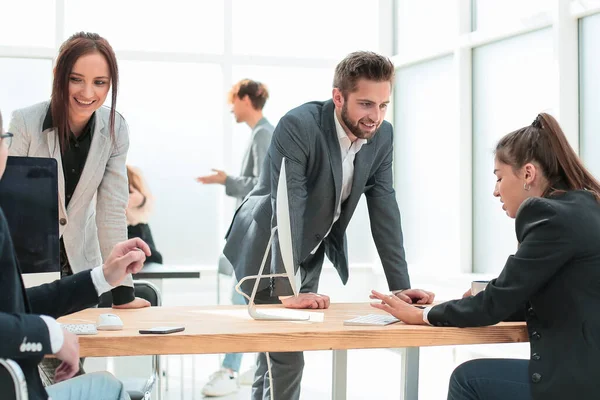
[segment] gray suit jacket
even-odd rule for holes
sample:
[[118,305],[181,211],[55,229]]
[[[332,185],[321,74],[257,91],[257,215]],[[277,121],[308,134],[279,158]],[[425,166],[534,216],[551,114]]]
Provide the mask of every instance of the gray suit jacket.
[[[382,262],[390,290],[410,288],[410,284],[404,252],[400,216],[393,186],[392,168],[393,164],[393,128],[388,122],[383,122],[377,134],[363,146],[356,156],[352,190],[349,198],[343,203],[340,217],[324,240],[334,218],[335,209],[341,195],[342,177],[341,154],[334,124],[334,105],[331,100],[326,102],[310,102],[290,111],[280,121],[275,130],[259,182],[237,210],[228,232],[224,254],[231,261],[238,279],[245,276],[257,274],[269,239],[271,226],[276,226],[275,200],[282,156],[286,158],[286,163],[289,203],[295,266],[302,266],[303,285],[317,282],[321,267],[323,248],[345,284],[348,278],[348,259],[345,232],[362,193],[366,195],[372,235]],[[272,296],[292,294],[285,280],[262,279],[259,289],[270,287]],[[276,235],[272,250],[271,273],[284,273]],[[244,292],[250,292],[254,282],[248,281],[243,284]],[[323,240],[315,259],[310,253]]]
[[257,183],[261,172],[261,168],[269,147],[274,129],[274,127],[270,124],[266,118],[262,118],[252,130],[250,142],[243,159],[242,164],[241,171],[239,176],[227,176],[225,184],[226,195],[238,198],[237,207],[249,192],[254,188]]
[[[59,217],[64,223],[59,226],[59,232],[62,237],[71,267],[75,273],[101,265],[106,260],[115,244],[127,240],[127,227],[125,211],[128,203],[128,186],[126,170],[126,158],[129,145],[128,127],[123,117],[117,113],[115,124],[115,142],[111,138],[109,128],[109,109],[101,106],[95,113],[96,121],[89,153],[80,179],[69,205],[65,208],[64,179],[59,142],[55,129],[41,130],[50,103],[46,101],[14,112],[8,130],[15,135],[9,153],[14,156],[51,157],[56,159],[58,165]],[[130,275],[121,285],[134,286]]]

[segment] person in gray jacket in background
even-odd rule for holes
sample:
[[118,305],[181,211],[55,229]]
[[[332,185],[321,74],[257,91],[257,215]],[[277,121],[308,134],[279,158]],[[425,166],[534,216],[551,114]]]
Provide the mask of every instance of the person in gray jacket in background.
[[228,95],[228,101],[231,105],[231,111],[238,123],[245,123],[252,129],[250,142],[243,159],[241,171],[238,176],[229,175],[224,171],[213,168],[214,174],[198,177],[197,181],[204,184],[220,184],[225,186],[226,195],[237,198],[237,207],[254,187],[258,181],[261,167],[271,141],[274,128],[264,116],[262,111],[268,98],[268,91],[264,84],[246,78],[233,86]]
[[[197,181],[204,184],[220,184],[225,186],[226,195],[237,198],[236,208],[252,190],[258,181],[262,165],[270,144],[274,128],[263,115],[263,109],[268,98],[268,91],[264,84],[248,79],[243,79],[233,86],[228,95],[228,101],[231,105],[231,109],[237,123],[245,123],[252,129],[250,141],[242,162],[241,173],[237,176],[228,175],[225,171],[213,169],[214,174],[198,177]],[[215,397],[227,395],[238,391],[240,382],[252,385],[255,369],[248,371],[238,378],[238,374],[241,364],[243,353],[230,353],[225,356],[220,370],[211,375],[209,381],[202,390],[203,395]],[[232,266],[225,257],[221,256],[219,260],[220,266],[219,271],[233,272]],[[241,305],[246,304],[244,298],[233,289],[231,303]],[[238,280],[233,279],[234,287]]]

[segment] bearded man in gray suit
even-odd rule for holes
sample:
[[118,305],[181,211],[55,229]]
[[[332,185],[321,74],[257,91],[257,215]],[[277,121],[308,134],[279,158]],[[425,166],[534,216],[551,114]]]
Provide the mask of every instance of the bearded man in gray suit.
[[[391,124],[384,120],[390,99],[394,76],[394,66],[388,58],[371,52],[354,52],[336,66],[331,101],[307,103],[288,112],[277,125],[258,184],[238,209],[228,233],[224,253],[233,265],[237,279],[257,274],[273,227],[277,225],[275,209],[277,188],[282,158],[285,156],[294,264],[300,270],[302,282],[299,297],[289,296],[293,293],[286,279],[261,280],[256,303],[280,303],[289,308],[328,308],[328,296],[316,294],[325,253],[333,264],[343,282],[347,282],[349,272],[345,232],[361,195],[365,193],[370,219],[371,231],[391,292],[406,302],[431,303],[434,293],[411,288],[403,245],[400,215],[393,186],[393,130]],[[273,386],[275,399],[298,400],[304,360],[301,352],[271,353]],[[253,389],[253,400],[271,399],[266,356],[260,354]],[[284,272],[277,234],[274,235],[270,262],[272,274]],[[249,294],[254,283],[250,280],[242,284],[242,290]]]

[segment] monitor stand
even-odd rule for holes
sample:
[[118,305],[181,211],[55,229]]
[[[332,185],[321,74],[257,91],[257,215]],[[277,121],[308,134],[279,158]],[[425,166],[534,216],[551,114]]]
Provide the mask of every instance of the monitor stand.
[[[271,250],[271,246],[274,235],[278,227],[274,227],[271,231],[271,235],[266,248],[258,275],[252,275],[242,278],[237,284],[235,288],[237,292],[249,300],[248,307],[248,312],[251,317],[256,320],[285,321],[310,321],[310,313],[306,312],[287,309],[264,309],[258,310],[254,302],[259,285],[260,279],[264,278],[281,277],[290,279],[294,279],[293,275],[290,277],[287,273],[262,275],[269,254]],[[241,284],[249,279],[255,279],[255,283],[250,298],[244,293],[240,289]],[[297,293],[293,293],[296,297]]]

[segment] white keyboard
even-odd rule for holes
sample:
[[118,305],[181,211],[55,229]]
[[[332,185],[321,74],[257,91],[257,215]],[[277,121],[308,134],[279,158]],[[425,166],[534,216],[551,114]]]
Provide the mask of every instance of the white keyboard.
[[398,322],[400,320],[390,315],[376,314],[369,314],[367,315],[359,316],[355,318],[344,321],[344,325],[353,325],[362,326],[366,325],[379,326],[384,326]]
[[61,327],[68,331],[68,332],[72,333],[76,335],[94,335],[98,334],[95,324],[61,324]]

